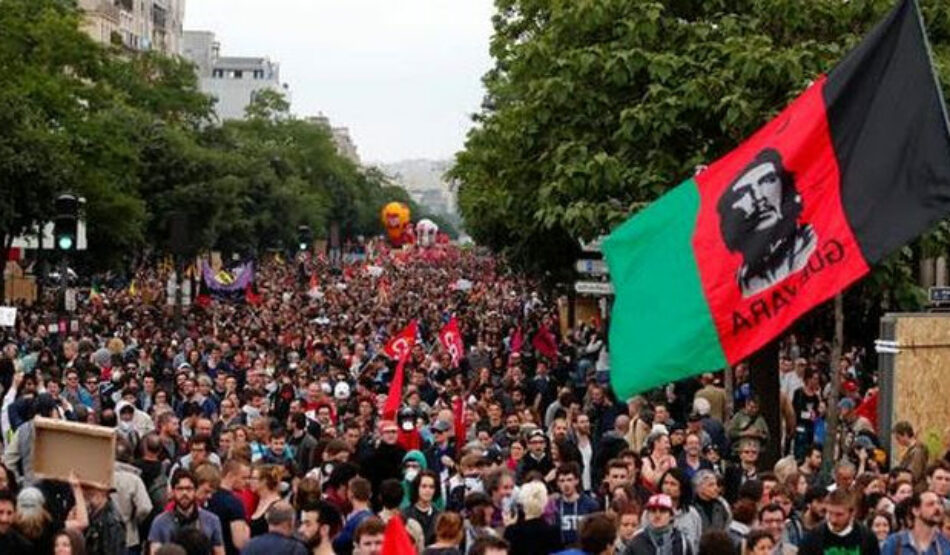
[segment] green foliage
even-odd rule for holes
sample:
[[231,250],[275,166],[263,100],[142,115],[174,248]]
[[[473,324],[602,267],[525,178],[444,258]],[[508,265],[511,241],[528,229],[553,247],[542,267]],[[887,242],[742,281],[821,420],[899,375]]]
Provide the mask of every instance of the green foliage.
[[[293,118],[283,94],[269,90],[258,93],[246,111],[247,121],[215,122],[212,98],[200,92],[193,65],[178,57],[125,51],[120,45],[97,45],[78,29],[82,17],[70,0],[1,0],[0,9],[0,133],[0,234],[5,248],[14,237],[50,218],[56,194],[71,190],[86,198],[85,211],[89,252],[83,255],[93,268],[115,267],[138,255],[179,250],[189,253],[211,248],[245,254],[294,245],[297,224],[309,224],[318,238],[325,236],[331,221],[339,222],[345,235],[380,233],[379,210],[389,200],[409,200],[404,191],[393,188],[378,171],[361,169],[337,153],[328,129]],[[187,221],[187,244],[170,245],[170,221],[179,214]]]
[[[504,252],[528,268],[557,272],[570,262],[575,238],[590,238],[607,232],[642,206],[693,174],[695,167],[724,155],[781,109],[819,75],[829,70],[893,5],[892,0],[725,0],[652,2],[627,0],[497,0],[491,51],[496,63],[483,79],[488,94],[450,174],[460,181],[459,206],[468,230],[477,241]],[[950,77],[950,4],[933,0],[922,0],[941,76]],[[899,275],[883,272],[875,275],[888,288]],[[940,238],[935,249],[946,248],[947,241]]]

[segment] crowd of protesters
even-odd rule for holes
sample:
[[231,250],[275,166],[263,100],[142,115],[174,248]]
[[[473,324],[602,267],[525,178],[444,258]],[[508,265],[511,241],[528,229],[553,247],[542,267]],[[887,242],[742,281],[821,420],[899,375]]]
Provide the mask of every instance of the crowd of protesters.
[[[779,366],[783,426],[770,430],[744,364],[729,369],[731,390],[726,392],[723,372],[683,381],[633,399],[616,399],[609,388],[607,346],[597,321],[583,322],[563,334],[557,305],[529,281],[504,269],[489,255],[448,245],[393,251],[372,242],[362,256],[335,267],[321,256],[258,263],[253,303],[202,299],[176,319],[164,301],[162,282],[154,269],[137,272],[136,287],[106,288],[89,296],[63,326],[53,302],[21,307],[0,359],[3,456],[0,472],[0,554],[303,554],[308,553],[541,554],[950,553],[950,463],[944,453],[931,453],[917,438],[912,423],[901,421],[892,429],[902,453],[888,453],[872,420],[859,410],[876,385],[860,349],[833,362],[827,342],[784,340]],[[34,418],[67,419],[115,429],[116,438],[113,487],[91,486],[77,467],[68,481],[42,479],[34,474]],[[404,367],[405,381],[395,415],[383,414],[397,364],[382,352],[387,340],[415,320],[419,334]],[[827,430],[824,419],[832,372],[841,372],[840,430]],[[466,349],[458,361],[439,343],[438,332],[454,316]],[[777,443],[784,456],[774,465],[763,465],[763,450]],[[834,461],[824,466],[822,444],[837,438]]]

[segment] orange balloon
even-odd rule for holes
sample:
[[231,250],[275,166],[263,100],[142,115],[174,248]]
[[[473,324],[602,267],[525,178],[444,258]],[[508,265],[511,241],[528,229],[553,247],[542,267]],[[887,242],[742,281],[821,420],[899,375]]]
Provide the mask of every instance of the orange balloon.
[[394,244],[400,244],[406,231],[410,221],[410,208],[403,203],[399,202],[390,202],[384,206],[381,212],[381,220],[389,238]]

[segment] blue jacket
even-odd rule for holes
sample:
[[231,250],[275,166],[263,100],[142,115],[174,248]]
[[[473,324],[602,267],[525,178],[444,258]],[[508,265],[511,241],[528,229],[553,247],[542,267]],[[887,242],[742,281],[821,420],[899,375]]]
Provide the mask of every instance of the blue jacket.
[[941,534],[939,530],[935,530],[934,539],[930,544],[926,551],[919,551],[914,545],[912,536],[909,531],[902,531],[890,535],[885,542],[881,550],[882,555],[896,555],[898,552],[898,546],[900,543],[900,553],[903,555],[929,555],[950,554],[950,540],[948,540]]

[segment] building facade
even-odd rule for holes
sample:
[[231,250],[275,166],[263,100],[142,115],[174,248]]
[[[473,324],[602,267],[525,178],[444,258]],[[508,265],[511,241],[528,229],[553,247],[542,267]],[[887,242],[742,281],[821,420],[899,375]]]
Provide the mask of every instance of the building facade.
[[103,44],[121,45],[131,50],[140,51],[154,50],[175,56],[181,52],[183,31],[184,5],[185,0],[79,0],[78,5],[84,13],[83,30],[96,41]]
[[267,89],[281,92],[289,103],[291,98],[288,86],[280,82],[279,71],[279,64],[265,57],[242,57],[222,56],[220,45],[216,40],[213,31],[184,31],[183,36],[181,54],[187,59],[196,64],[201,91],[216,97],[215,111],[221,120],[244,118],[246,108],[260,91]]
[[338,154],[348,159],[359,166],[361,163],[356,146],[351,137],[348,127],[335,127],[331,125],[328,117],[321,113],[315,116],[308,116],[304,120],[312,124],[326,128],[330,133]]

